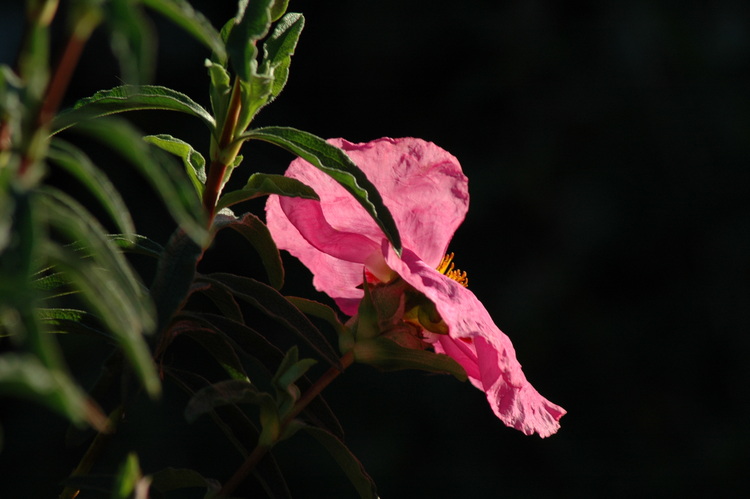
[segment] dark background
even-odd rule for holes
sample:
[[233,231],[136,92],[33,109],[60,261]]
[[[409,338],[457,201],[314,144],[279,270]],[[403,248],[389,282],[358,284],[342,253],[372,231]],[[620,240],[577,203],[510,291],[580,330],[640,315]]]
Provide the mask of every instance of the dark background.
[[[544,440],[508,429],[494,417],[480,391],[449,378],[410,372],[382,374],[358,365],[329,388],[326,396],[347,431],[347,442],[376,481],[383,498],[605,497],[742,496],[749,492],[750,438],[749,366],[750,328],[750,100],[750,4],[741,1],[689,2],[584,2],[468,0],[464,2],[361,0],[306,2],[292,0],[289,10],[304,12],[307,23],[291,67],[290,82],[278,101],[261,113],[256,125],[289,125],[323,136],[365,141],[384,136],[417,136],[436,143],[458,157],[470,181],[472,206],[452,245],[459,268],[468,272],[471,288],[513,341],[527,377],[544,396],[568,409],[559,434]],[[22,403],[2,406],[6,446],[0,457],[0,492],[12,489],[13,476],[28,482],[55,475],[51,457],[61,445],[53,429],[66,426],[55,418],[46,432],[24,433],[49,414]],[[182,91],[207,106],[206,50],[155,16],[160,34],[156,82]],[[299,497],[351,497],[354,493],[322,455],[281,450],[281,458],[299,477],[290,484]],[[76,76],[69,101],[119,84],[103,36],[96,35]],[[133,119],[150,133],[168,132],[206,149],[207,139],[199,122],[179,116],[147,113]],[[155,207],[133,178],[119,178],[142,232],[163,241],[166,236],[151,214]],[[281,172],[290,158],[267,147],[254,146],[236,180],[239,186],[251,171]],[[192,2],[219,26],[234,13],[233,2]],[[3,6],[2,61],[11,61],[17,35]],[[219,260],[237,259],[240,273],[250,253],[229,241],[213,250]],[[289,288],[309,290],[309,274],[289,259]],[[40,463],[34,472],[10,459],[25,445]],[[145,421],[139,437],[157,441],[169,425]],[[319,492],[305,492],[304,480]],[[184,438],[196,438],[194,427]]]

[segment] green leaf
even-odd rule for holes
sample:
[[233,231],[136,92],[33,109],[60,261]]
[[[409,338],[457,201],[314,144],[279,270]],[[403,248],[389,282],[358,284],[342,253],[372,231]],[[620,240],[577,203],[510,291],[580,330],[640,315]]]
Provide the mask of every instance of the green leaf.
[[284,15],[286,11],[288,6],[289,0],[274,0],[271,9],[271,21],[275,22]]
[[148,499],[148,489],[150,480],[142,476],[137,456],[134,452],[130,452],[119,468],[112,488],[111,499]]
[[378,497],[375,484],[360,462],[342,441],[334,435],[323,429],[311,426],[303,426],[302,429],[315,438],[335,460],[339,466],[349,479],[361,498],[368,498],[377,499]]
[[298,180],[281,175],[259,173],[255,173],[250,176],[245,186],[241,189],[224,194],[217,203],[217,211],[235,204],[271,194],[276,194],[284,196],[305,198],[318,200],[319,198],[312,188]]
[[380,336],[376,338],[366,340],[355,343],[353,350],[356,362],[372,365],[385,370],[416,369],[430,372],[451,374],[459,380],[465,382],[468,378],[466,372],[461,365],[449,356],[429,351],[403,347],[387,337]]
[[219,310],[221,314],[229,319],[240,323],[244,323],[244,318],[240,306],[229,291],[224,287],[214,286],[208,283],[194,283],[191,290],[191,294],[195,292],[200,292],[210,299]]
[[226,60],[226,52],[224,44],[219,33],[205,16],[196,10],[187,2],[183,0],[141,0],[145,5],[159,12],[173,22],[181,27],[197,40],[212,51],[221,61]]
[[380,227],[393,246],[395,251],[400,255],[402,249],[400,237],[395,222],[375,187],[343,151],[320,138],[307,132],[285,127],[266,127],[250,130],[239,138],[262,140],[279,146],[300,157],[330,176],[355,197]]
[[209,112],[186,95],[166,87],[150,85],[125,85],[106,90],[98,91],[93,96],[79,100],[73,107],[58,114],[53,120],[51,129],[54,134],[79,123],[93,119],[122,112],[140,110],[165,110],[181,112],[201,119],[212,133],[215,127],[215,121]]
[[208,238],[206,216],[200,201],[195,195],[195,191],[183,174],[179,172],[171,157],[145,143],[137,130],[123,120],[110,118],[81,123],[78,127],[80,131],[95,138],[115,150],[138,169],[160,195],[169,211],[180,226],[195,240],[201,244],[208,244]]
[[156,305],[158,320],[157,331],[161,333],[171,320],[174,314],[189,295],[196,273],[196,266],[202,254],[202,249],[181,230],[177,230],[171,236],[165,249],[161,254],[154,279],[151,288],[151,294]]
[[154,71],[155,39],[153,31],[150,24],[143,14],[140,9],[134,8],[133,2],[129,0],[111,0],[103,4],[106,23],[109,30],[111,48],[119,63],[122,76],[124,81],[135,84],[144,83],[150,81]]
[[82,295],[93,307],[96,313],[113,333],[149,393],[154,396],[160,392],[160,383],[150,352],[143,337],[143,333],[152,331],[154,325],[152,304],[149,296],[123,256],[119,253],[101,227],[82,206],[66,195],[50,188],[40,188],[40,201],[46,208],[45,214],[51,226],[77,244],[82,251],[77,252],[50,242],[43,247],[50,261],[66,274],[75,287],[81,290]]
[[83,152],[71,144],[58,138],[53,138],[48,153],[49,158],[79,180],[98,200],[126,239],[133,239],[135,230],[134,225],[127,206],[119,193],[112,183],[101,170],[97,168]]
[[196,471],[189,469],[174,468],[170,467],[151,474],[151,488],[160,493],[165,494],[169,492],[186,488],[206,488],[208,494],[218,493],[222,485],[216,480],[206,478]]
[[205,167],[206,163],[205,158],[188,143],[166,134],[145,136],[144,140],[178,157],[182,160],[189,178],[194,186],[199,198],[202,198],[206,180],[206,174]]
[[211,105],[216,121],[220,123],[224,123],[226,119],[227,108],[231,97],[231,78],[226,68],[222,64],[207,59],[205,63],[210,79],[210,86],[209,93]]
[[131,239],[119,234],[110,234],[109,237],[114,244],[122,250],[131,253],[139,254],[155,258],[159,258],[164,249],[161,245],[150,239],[144,236],[136,235]]
[[257,50],[255,46],[255,41],[261,39],[266,35],[271,24],[271,7],[274,0],[257,0],[249,1],[245,0],[240,2],[238,13],[227,40],[226,46],[230,62],[235,72],[242,81],[250,82],[254,72],[252,68],[256,61]]
[[240,234],[253,246],[260,256],[267,273],[271,286],[278,290],[283,286],[284,278],[284,271],[279,251],[266,225],[257,217],[250,213],[246,213],[241,219],[237,219],[224,215],[217,215],[214,224],[214,230],[218,231],[226,228],[230,228]]
[[287,300],[304,313],[311,316],[316,317],[325,321],[331,325],[339,336],[344,334],[347,329],[340,320],[337,312],[329,306],[319,302],[301,297],[287,296]]
[[228,375],[233,379],[248,381],[248,377],[236,353],[224,335],[217,334],[214,330],[204,327],[189,320],[180,320],[170,327],[169,333],[175,336],[187,336],[195,341],[218,362]]
[[37,358],[29,354],[19,354],[7,353],[0,356],[0,393],[20,397],[37,402],[64,416],[77,425],[87,423],[102,431],[106,426],[106,416],[94,405],[90,401],[83,391],[62,371],[45,367]]
[[187,422],[193,422],[200,416],[210,412],[217,407],[227,405],[249,404],[260,407],[260,421],[262,429],[259,444],[272,446],[279,434],[280,425],[279,417],[275,402],[270,394],[259,391],[256,387],[247,381],[237,380],[228,380],[215,383],[196,392],[187,404],[184,414]]
[[222,273],[215,273],[202,278],[207,281],[225,286],[238,298],[250,304],[294,333],[304,341],[332,366],[341,370],[341,366],[336,352],[325,337],[308,318],[273,288],[254,279]]
[[269,103],[282,91],[287,82],[291,60],[304,25],[304,17],[297,13],[289,13],[280,20],[269,37],[264,44],[264,58],[261,72],[273,74],[273,83]]

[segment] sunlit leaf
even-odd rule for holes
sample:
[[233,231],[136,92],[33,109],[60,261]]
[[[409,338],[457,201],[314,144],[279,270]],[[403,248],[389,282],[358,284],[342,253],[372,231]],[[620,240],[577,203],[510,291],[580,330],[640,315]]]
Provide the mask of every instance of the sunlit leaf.
[[180,158],[183,162],[187,174],[194,186],[199,197],[202,197],[206,180],[205,161],[204,157],[189,144],[181,140],[166,134],[145,136],[144,140]]
[[249,82],[252,76],[252,65],[256,63],[257,50],[255,46],[255,41],[265,36],[269,29],[271,22],[271,7],[274,0],[255,0],[248,2],[240,2],[240,9],[228,37],[226,46],[231,64],[239,78],[244,81]]
[[401,253],[401,241],[395,222],[375,187],[362,172],[342,150],[328,143],[323,139],[307,132],[285,127],[266,127],[251,130],[240,136],[245,139],[263,140],[281,147],[307,161],[330,176],[349,192],[361,204],[383,231],[393,246],[397,253]]
[[125,460],[118,469],[111,492],[111,499],[148,499],[148,491],[150,483],[150,478],[143,477],[137,456],[133,451],[127,455]]
[[203,244],[208,242],[206,215],[189,181],[164,152],[150,146],[142,140],[140,133],[124,120],[110,118],[84,122],[78,125],[78,129],[110,147],[138,169],[160,195],[169,211],[181,227],[193,238]]
[[245,186],[241,189],[224,194],[217,203],[217,211],[241,202],[272,194],[318,200],[319,198],[312,188],[296,179],[280,175],[258,173],[254,173],[248,180]]
[[201,119],[212,132],[215,127],[215,121],[209,112],[186,95],[166,87],[150,85],[124,85],[107,90],[98,91],[93,96],[79,100],[73,107],[58,114],[52,122],[52,132],[56,133],[79,123],[104,116],[128,111],[143,110],[164,110],[181,112]]
[[264,58],[261,72],[272,72],[273,78],[270,101],[280,94],[287,82],[291,57],[294,53],[299,37],[304,26],[304,17],[298,13],[290,13],[280,20],[264,44]]

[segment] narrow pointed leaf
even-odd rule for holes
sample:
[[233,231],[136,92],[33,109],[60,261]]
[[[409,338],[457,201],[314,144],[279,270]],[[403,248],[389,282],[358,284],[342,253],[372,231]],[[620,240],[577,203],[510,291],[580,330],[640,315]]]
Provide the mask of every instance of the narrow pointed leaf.
[[258,406],[267,413],[260,418],[274,418],[275,404],[272,397],[268,394],[260,391],[253,385],[247,381],[237,380],[226,380],[198,390],[189,401],[185,410],[185,417],[188,422],[194,422],[198,417],[207,413],[220,406],[229,405],[248,404]]
[[262,140],[279,146],[307,161],[330,176],[349,192],[361,204],[383,231],[399,255],[401,251],[401,240],[394,220],[376,189],[363,173],[342,150],[328,143],[323,139],[307,132],[285,127],[265,127],[251,130],[240,136],[244,139]]
[[185,166],[185,170],[195,189],[199,197],[202,197],[206,179],[206,173],[205,168],[206,162],[204,157],[189,144],[181,140],[166,134],[144,136],[144,140],[180,158]]
[[206,216],[202,206],[187,178],[178,169],[171,158],[158,149],[150,147],[142,138],[139,132],[123,120],[110,118],[81,123],[78,127],[81,131],[107,145],[117,152],[139,170],[144,177],[160,195],[169,211],[181,227],[193,238],[202,244],[208,243]]
[[131,239],[120,234],[110,234],[109,237],[114,244],[122,250],[126,252],[139,254],[155,258],[159,258],[164,249],[161,245],[150,239],[144,236],[136,235]]
[[223,316],[233,321],[244,323],[244,318],[240,306],[230,292],[224,287],[218,286],[214,286],[208,283],[194,283],[191,290],[191,294],[195,292],[199,292],[203,294],[213,302]]
[[136,9],[130,0],[111,0],[103,4],[105,17],[105,27],[109,30],[111,48],[119,63],[123,80],[129,83],[136,84],[148,83],[151,79],[155,68],[154,45],[155,36],[149,22],[144,16],[141,9]]
[[318,200],[319,198],[312,188],[296,179],[280,175],[258,173],[254,173],[248,180],[245,186],[241,189],[224,194],[220,199],[217,205],[217,211],[235,204],[271,194],[276,194],[284,196],[305,198]]
[[294,52],[304,25],[304,17],[298,13],[289,13],[280,20],[267,40],[264,44],[264,69],[267,65],[273,76],[273,82],[269,102],[279,95],[287,83],[291,58]]
[[227,40],[226,46],[230,61],[235,72],[241,80],[249,82],[253,76],[252,66],[256,61],[257,50],[255,46],[255,41],[260,39],[266,35],[271,23],[271,7],[274,0],[255,0],[240,3],[241,8],[232,27]]
[[365,499],[377,499],[378,497],[375,484],[360,462],[342,441],[332,434],[323,429],[311,426],[304,426],[302,429],[315,438],[326,450],[334,459],[347,476],[361,498]]
[[333,367],[341,368],[336,352],[325,337],[308,318],[273,288],[254,279],[237,276],[230,274],[217,273],[202,277],[207,281],[226,286],[238,298],[252,305],[296,334],[312,348]]
[[37,402],[61,414],[77,425],[88,423],[101,431],[106,427],[106,416],[94,405],[90,402],[85,394],[64,372],[47,368],[35,356],[7,353],[0,356],[0,393],[20,397]]
[[186,95],[166,87],[150,85],[126,85],[100,91],[90,97],[79,100],[72,109],[66,110],[58,114],[53,121],[51,127],[53,134],[77,124],[91,119],[128,111],[143,110],[165,110],[181,112],[201,119],[212,132],[215,127],[215,121],[209,112]]
[[284,271],[279,251],[266,225],[257,217],[249,212],[239,219],[233,219],[230,217],[222,215],[217,216],[213,227],[217,231],[228,227],[241,235],[253,246],[260,256],[269,279],[269,283],[277,290],[283,286],[284,278]]
[[221,60],[226,60],[226,51],[223,42],[219,33],[205,16],[196,10],[185,0],[142,0],[145,5],[159,12],[173,22],[181,27],[197,40],[212,51]]
[[218,334],[211,329],[207,328],[188,320],[182,320],[177,322],[170,327],[170,334],[176,335],[186,336],[197,342],[206,352],[212,356],[232,379],[248,381],[248,377],[236,353],[224,335]]
[[286,298],[294,305],[305,314],[316,317],[325,321],[332,326],[338,335],[342,335],[346,330],[346,326],[341,322],[337,313],[334,309],[329,306],[319,302],[301,297],[287,296]]
[[83,183],[101,204],[126,239],[133,239],[135,230],[134,225],[127,206],[119,193],[112,183],[101,170],[96,167],[84,153],[74,146],[55,137],[51,142],[48,154],[49,158]]
[[151,475],[152,480],[151,485],[152,489],[160,493],[165,494],[169,492],[186,488],[206,488],[208,493],[218,493],[221,487],[220,483],[213,479],[206,478],[196,471],[190,469],[172,468],[170,467],[157,472]]

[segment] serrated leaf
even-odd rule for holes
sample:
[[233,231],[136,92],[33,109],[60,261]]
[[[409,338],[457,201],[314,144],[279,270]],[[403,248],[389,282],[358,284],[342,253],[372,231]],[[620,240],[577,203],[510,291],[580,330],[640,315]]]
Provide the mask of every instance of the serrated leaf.
[[342,441],[334,435],[323,429],[311,426],[303,426],[302,429],[316,439],[334,459],[349,479],[361,498],[374,499],[378,498],[376,487],[374,482],[360,462]]
[[206,180],[206,174],[205,167],[206,163],[205,158],[188,143],[166,134],[145,136],[144,140],[178,157],[182,160],[189,178],[194,186],[199,198],[202,198]]
[[139,132],[124,120],[108,118],[80,123],[77,128],[84,133],[95,138],[110,147],[138,169],[160,195],[167,208],[177,222],[193,239],[202,244],[208,244],[206,215],[201,204],[188,180],[176,167],[172,162],[172,158],[144,142]]
[[272,72],[273,82],[269,104],[282,91],[288,80],[289,66],[301,33],[304,27],[304,17],[298,13],[289,13],[280,20],[264,44],[264,56],[262,72]]
[[284,271],[279,251],[266,225],[257,217],[250,213],[246,213],[242,218],[238,219],[223,215],[217,215],[214,221],[214,230],[218,231],[227,228],[234,230],[244,237],[253,246],[260,256],[269,279],[269,283],[277,290],[283,286],[284,278]]
[[222,273],[215,273],[208,276],[202,276],[206,281],[225,286],[238,298],[252,305],[293,332],[312,348],[332,366],[341,369],[341,365],[336,352],[325,337],[309,319],[273,288],[254,279]]
[[251,66],[255,61],[257,50],[255,46],[255,41],[260,39],[266,35],[271,24],[271,7],[274,0],[254,0],[250,2],[240,2],[240,8],[227,39],[226,47],[230,62],[235,72],[241,80],[248,82],[252,79],[253,72]]
[[280,175],[259,173],[255,173],[250,176],[245,186],[241,189],[224,194],[217,203],[217,211],[235,204],[271,194],[276,194],[284,196],[305,198],[306,199],[320,199],[313,189],[296,179]]
[[173,22],[181,27],[215,54],[221,60],[226,60],[226,52],[224,44],[219,33],[205,16],[201,13],[197,11],[187,2],[183,0],[142,0],[145,5],[159,12]]
[[58,138],[52,139],[48,153],[49,158],[79,180],[97,199],[126,239],[133,239],[135,230],[134,225],[127,206],[116,188],[103,172],[95,166],[91,160],[80,150],[74,146]]
[[181,112],[201,119],[212,133],[215,127],[215,121],[209,112],[186,95],[163,86],[145,85],[136,86],[132,85],[125,85],[106,90],[98,91],[93,96],[79,100],[72,109],[65,110],[57,115],[52,122],[51,130],[54,134],[79,123],[97,118],[127,111],[144,110],[165,110]]
[[74,423],[79,425],[85,422],[103,431],[106,427],[106,416],[95,406],[88,399],[83,391],[63,371],[46,368],[34,355],[6,353],[0,356],[0,393],[8,394],[28,399],[40,403],[64,416]]
[[365,209],[379,226],[393,246],[395,251],[400,255],[402,249],[400,236],[394,220],[375,187],[362,172],[342,150],[328,143],[323,139],[312,134],[291,128],[285,127],[265,127],[248,131],[239,138],[262,140],[281,147],[307,161],[331,177],[349,192]]

